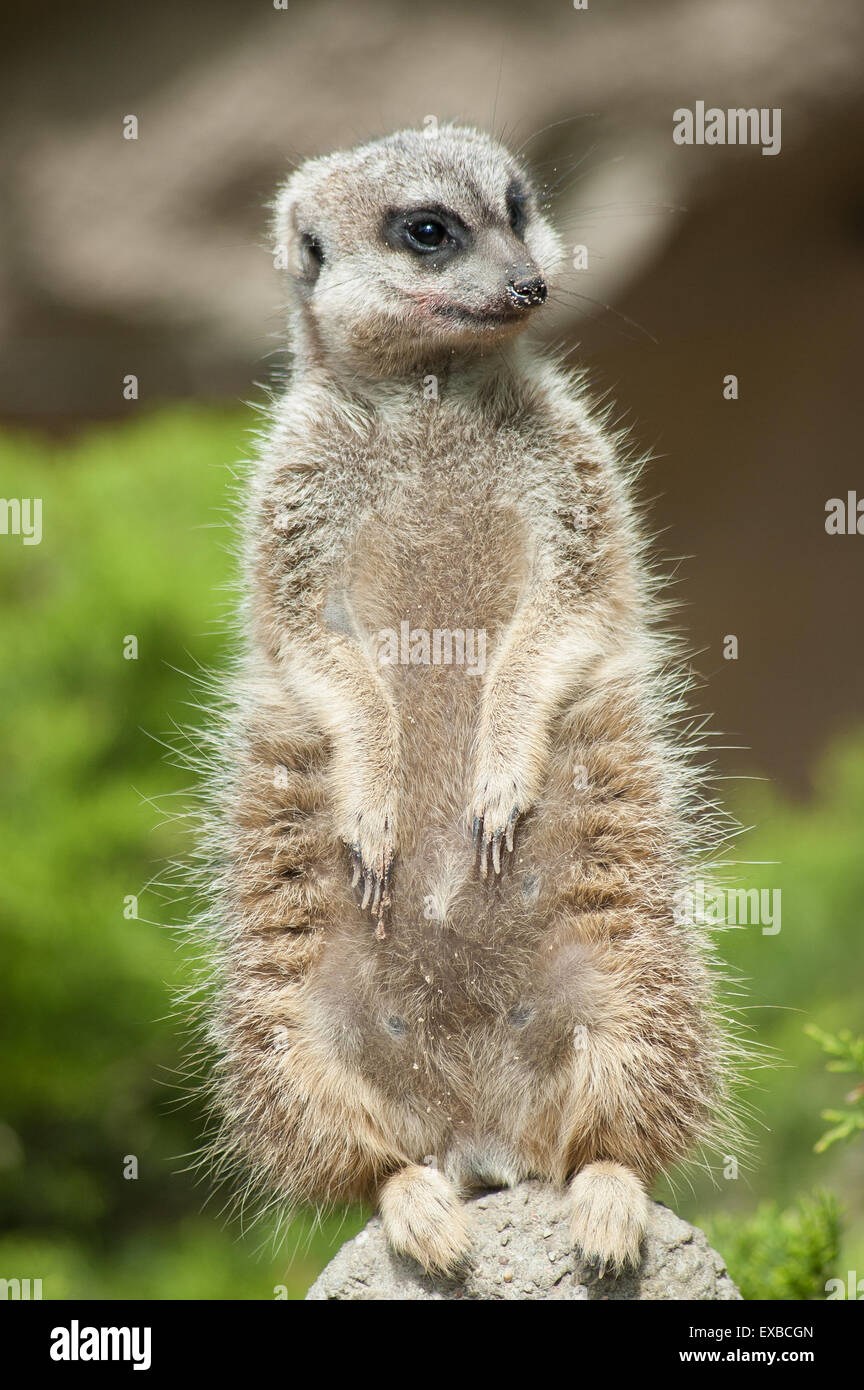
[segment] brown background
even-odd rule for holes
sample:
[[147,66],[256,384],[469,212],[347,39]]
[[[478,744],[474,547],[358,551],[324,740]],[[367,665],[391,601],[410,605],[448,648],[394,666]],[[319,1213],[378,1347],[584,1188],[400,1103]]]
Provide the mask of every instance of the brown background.
[[[245,400],[272,374],[280,333],[279,291],[266,240],[266,202],[292,160],[435,116],[479,123],[521,146],[549,192],[567,243],[589,245],[590,273],[565,272],[548,325],[549,340],[565,343],[632,429],[634,446],[657,454],[645,478],[662,552],[677,558],[682,617],[708,685],[700,698],[729,742],[751,750],[720,754],[724,770],[768,774],[802,793],[820,748],[861,719],[864,537],[828,537],[824,528],[826,499],[864,489],[859,378],[864,266],[861,67],[864,9],[852,0],[728,0],[572,4],[444,3],[431,7],[325,0],[275,10],[269,0],[232,4],[152,2],[144,6],[97,4],[17,13],[0,74],[4,111],[0,142],[4,204],[0,226],[0,418],[61,433],[123,413],[122,376],[139,374],[142,410],[172,398]],[[714,106],[782,107],[782,153],[764,158],[758,148],[678,147],[672,142],[672,111],[700,100]],[[141,122],[138,142],[122,140],[122,118],[132,112]],[[739,376],[740,400],[721,398],[726,373]],[[725,634],[739,637],[739,661],[721,657]]]

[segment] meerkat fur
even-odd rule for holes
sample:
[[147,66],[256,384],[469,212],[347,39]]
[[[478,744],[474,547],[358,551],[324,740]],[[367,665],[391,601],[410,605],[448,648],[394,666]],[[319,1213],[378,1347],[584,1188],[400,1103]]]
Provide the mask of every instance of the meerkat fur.
[[293,365],[285,391],[276,399],[244,503],[242,645],[228,693],[206,835],[216,996],[210,1012],[221,1161],[278,1203],[376,1201],[391,1245],[431,1271],[456,1273],[471,1254],[464,1194],[537,1176],[569,1193],[574,1244],[604,1267],[638,1262],[652,1180],[709,1140],[727,1106],[732,1041],[718,1011],[708,942],[674,907],[710,842],[714,820],[699,791],[674,645],[661,628],[666,608],[648,558],[620,443],[590,408],[580,379],[527,344],[520,331],[540,313],[562,251],[525,168],[497,143],[475,130],[450,125],[431,135],[411,130],[303,164],[279,192],[274,232],[287,266]]

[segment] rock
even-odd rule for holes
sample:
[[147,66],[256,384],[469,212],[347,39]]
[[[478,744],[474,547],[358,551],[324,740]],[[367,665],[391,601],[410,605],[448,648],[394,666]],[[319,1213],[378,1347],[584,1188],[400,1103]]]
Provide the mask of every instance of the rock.
[[469,1270],[461,1281],[428,1278],[414,1261],[393,1254],[387,1246],[379,1218],[373,1218],[362,1232],[345,1244],[309,1290],[307,1300],[420,1300],[424,1299],[671,1300],[729,1301],[742,1298],[719,1255],[711,1249],[704,1234],[658,1203],[653,1205],[640,1268],[619,1277],[600,1276],[571,1249],[563,1194],[540,1182],[526,1182],[515,1188],[482,1194],[469,1201],[475,1250]]

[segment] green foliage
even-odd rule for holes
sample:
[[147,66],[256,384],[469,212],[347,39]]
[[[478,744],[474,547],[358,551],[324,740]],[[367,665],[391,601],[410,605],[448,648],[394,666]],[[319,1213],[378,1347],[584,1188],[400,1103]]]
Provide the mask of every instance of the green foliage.
[[[89,434],[68,446],[21,437],[0,438],[0,461],[7,494],[43,499],[43,540],[35,547],[9,535],[0,543],[0,584],[3,588],[0,699],[7,742],[0,792],[6,870],[0,879],[0,929],[3,937],[2,1076],[0,1083],[0,1223],[10,1233],[0,1247],[0,1274],[44,1277],[45,1295],[186,1297],[264,1296],[285,1278],[288,1253],[257,1255],[266,1231],[239,1242],[214,1202],[199,1216],[208,1191],[189,1174],[189,1152],[199,1144],[204,1116],[179,1073],[178,1024],[170,1017],[172,989],[180,977],[177,944],[159,922],[173,914],[159,886],[164,860],[186,852],[181,829],[167,814],[189,777],[168,764],[159,740],[187,718],[194,688],[180,672],[219,663],[225,645],[217,630],[230,570],[226,504],[229,469],[246,452],[248,417],[179,409]],[[299,1226],[288,1235],[283,1251],[305,1248],[288,1277],[295,1297],[338,1242],[334,1223],[318,1231]],[[138,1157],[138,1180],[123,1178],[125,1155]],[[138,660],[124,660],[124,639],[138,638]],[[124,917],[124,901],[138,896],[139,918]]]
[[818,1116],[834,1102],[836,1084],[821,1064],[804,1030],[809,1021],[835,1033],[860,1016],[864,950],[860,925],[860,904],[864,897],[864,860],[860,846],[860,827],[864,822],[864,738],[849,736],[833,745],[814,772],[812,797],[801,801],[784,800],[768,783],[749,783],[736,795],[734,782],[725,785],[733,811],[755,829],[742,836],[733,852],[739,863],[734,886],[776,889],[782,893],[782,927],[774,936],[753,925],[720,933],[720,952],[742,982],[741,1017],[754,1040],[775,1050],[776,1062],[755,1073],[753,1086],[743,1093],[751,1114],[748,1127],[753,1143],[753,1154],[734,1154],[741,1164],[738,1180],[693,1176],[693,1194],[662,1187],[658,1194],[696,1224],[712,1227],[720,1214],[730,1218],[715,1245],[737,1275],[724,1233],[746,1225],[760,1201],[774,1200],[781,1209],[792,1208],[802,1192],[822,1187],[838,1194],[845,1218],[838,1272],[864,1268],[864,1148],[835,1145],[822,1154],[813,1149],[823,1127]]
[[[0,928],[3,938],[0,1112],[0,1276],[43,1278],[45,1297],[269,1298],[281,1284],[296,1298],[363,1214],[338,1212],[320,1226],[301,1214],[275,1250],[270,1231],[228,1222],[189,1166],[204,1117],[181,1074],[180,1022],[170,1017],[172,992],[183,975],[177,942],[159,923],[175,915],[161,886],[163,862],[186,853],[182,825],[163,810],[182,803],[187,776],[169,764],[161,745],[198,696],[186,673],[222,663],[227,645],[219,633],[231,574],[228,487],[234,462],[247,451],[251,416],[182,408],[95,430],[65,445],[23,436],[0,438],[0,458],[6,495],[43,498],[43,540],[37,547],[0,537],[1,637],[0,702],[7,741],[0,790],[5,872],[0,877]],[[741,1180],[663,1196],[697,1221],[719,1210],[728,1223],[715,1241],[739,1279],[735,1240],[761,1197],[789,1206],[800,1188],[822,1183],[838,1191],[851,1218],[842,1268],[864,1268],[864,1211],[858,1146],[835,1145],[816,1157],[819,1112],[834,1101],[828,1077],[801,1030],[806,1018],[829,1030],[846,1026],[860,1004],[860,905],[864,887],[858,828],[864,821],[864,739],[848,739],[825,760],[812,802],[793,806],[767,791],[738,797],[734,810],[761,828],[742,844],[741,857],[779,865],[741,867],[741,886],[782,886],[784,925],[776,937],[748,928],[723,934],[722,949],[734,968],[749,978],[746,1017],[758,1039],[778,1049],[784,1065],[763,1075],[752,1103],[764,1126],[754,1168]],[[830,1260],[830,1242],[813,1215],[798,1217],[797,1236],[771,1236],[772,1262],[800,1264],[771,1287],[813,1287]],[[138,637],[138,660],[123,659],[124,638]],[[123,1178],[126,1155],[138,1157],[138,1179]],[[136,895],[139,918],[124,916],[124,902]]]
[[840,1222],[836,1200],[827,1193],[817,1192],[810,1196],[799,1197],[790,1208],[783,1210],[775,1201],[762,1202],[753,1216],[743,1221],[728,1213],[717,1213],[707,1224],[707,1234],[710,1242],[723,1252],[731,1276],[747,1300],[823,1300],[826,1295],[826,1284],[835,1271],[839,1254]]
[[[847,1029],[834,1034],[810,1024],[805,1031],[821,1045],[823,1049],[831,1058],[827,1065],[828,1071],[864,1074],[864,1037],[856,1037]],[[814,1146],[816,1153],[823,1153],[835,1142],[851,1138],[864,1130],[864,1080],[846,1095],[847,1108],[842,1110],[832,1109],[822,1110],[822,1118],[832,1123],[834,1127],[823,1135]]]

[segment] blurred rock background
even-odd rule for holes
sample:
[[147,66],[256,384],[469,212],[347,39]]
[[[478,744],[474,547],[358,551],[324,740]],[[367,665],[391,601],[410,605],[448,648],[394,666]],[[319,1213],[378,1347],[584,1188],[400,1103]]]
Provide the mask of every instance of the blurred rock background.
[[[182,787],[147,736],[186,716],[189,668],[220,661],[218,590],[227,580],[224,486],[263,391],[282,366],[281,292],[267,239],[267,201],[294,161],[434,116],[476,123],[521,148],[547,192],[567,246],[588,245],[588,271],[564,270],[543,330],[614,404],[637,449],[655,454],[644,481],[662,553],[674,560],[683,625],[706,683],[697,701],[713,713],[723,776],[767,776],[774,784],[724,783],[732,809],[761,827],[740,857],[780,867],[744,869],[745,883],[782,885],[785,927],[778,937],[736,932],[724,951],[750,978],[753,1028],[792,1062],[753,1101],[769,1124],[753,1179],[665,1199],[692,1218],[732,1208],[735,1227],[760,1196],[788,1201],[823,1178],[845,1198],[853,1216],[845,1262],[864,1259],[861,1159],[854,1147],[815,1158],[820,1107],[837,1101],[842,1078],[827,1077],[803,1024],[860,1028],[861,823],[864,818],[862,583],[864,537],[825,534],[826,500],[864,491],[859,380],[864,292],[864,172],[862,168],[864,11],[857,0],[589,0],[585,11],[566,0],[401,6],[393,1],[194,0],[127,5],[95,0],[72,7],[15,7],[0,58],[0,457],[4,495],[44,497],[46,537],[38,548],[2,538],[3,649],[13,654],[0,678],[9,746],[1,796],[9,870],[1,881],[8,1071],[0,1097],[0,1216],[12,1233],[0,1247],[0,1276],[50,1274],[54,1294],[268,1297],[294,1252],[289,1294],[299,1297],[340,1236],[296,1226],[285,1253],[253,1268],[254,1249],[222,1234],[178,1158],[198,1141],[198,1112],[183,1109],[175,1023],[160,1024],[177,959],[144,887],[181,848],[171,819],[154,830],[150,799]],[[706,106],[782,108],[782,150],[673,144],[673,110]],[[828,1259],[819,1221],[792,1216],[787,1229],[813,1236],[808,1282],[776,1282],[785,1258],[763,1233],[779,1230],[769,1212],[750,1246],[770,1250],[776,1288],[817,1288]],[[124,633],[140,635],[140,660],[120,659]],[[140,1154],[142,1182],[124,1180],[122,1157]],[[123,919],[123,898],[141,892],[140,920]],[[764,1278],[731,1268],[743,1288],[768,1288]],[[139,377],[140,399],[123,400],[123,378]],[[723,400],[723,378],[739,377],[739,400]],[[739,659],[723,660],[726,636],[738,637]],[[122,138],[126,116],[138,117],[138,140]]]

